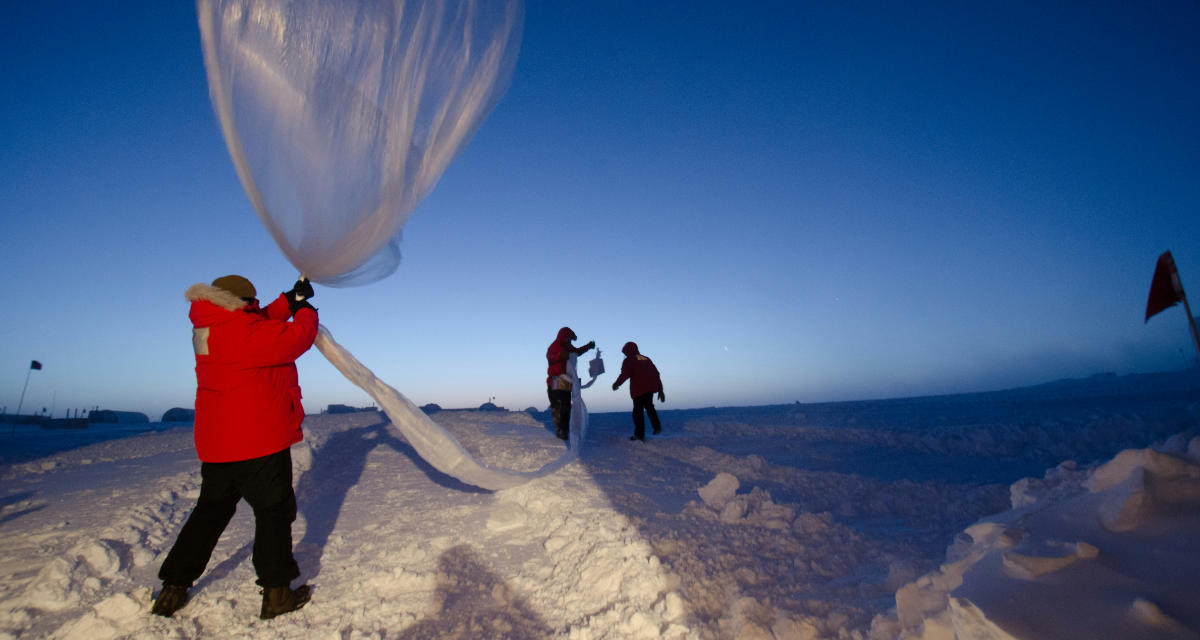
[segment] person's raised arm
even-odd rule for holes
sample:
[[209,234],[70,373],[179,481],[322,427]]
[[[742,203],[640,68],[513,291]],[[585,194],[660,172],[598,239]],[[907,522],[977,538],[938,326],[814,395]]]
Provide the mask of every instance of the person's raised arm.
[[594,340],[589,342],[582,346],[573,348],[574,353],[581,355],[596,346]]

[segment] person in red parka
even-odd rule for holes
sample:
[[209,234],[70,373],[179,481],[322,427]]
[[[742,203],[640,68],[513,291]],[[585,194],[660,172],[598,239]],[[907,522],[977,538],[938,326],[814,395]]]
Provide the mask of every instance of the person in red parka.
[[553,422],[559,439],[566,441],[569,437],[569,423],[572,405],[572,389],[575,382],[567,372],[567,363],[571,354],[581,355],[594,347],[596,342],[591,341],[580,347],[575,347],[570,343],[578,337],[569,327],[561,327],[555,339],[547,349],[546,356],[548,363],[547,390]]
[[302,440],[301,423],[304,417],[295,361],[314,344],[318,326],[318,313],[308,300],[315,293],[306,279],[299,280],[291,291],[281,294],[264,309],[259,307],[254,286],[243,276],[231,275],[189,287],[184,295],[190,302],[197,384],[193,440],[201,463],[201,488],[197,502],[158,572],[164,584],[151,609],[154,614],[170,617],[187,602],[188,590],[203,572],[219,538],[243,498],[254,509],[255,531],[252,561],[264,594],[260,617],[266,619],[301,608],[311,596],[307,584],[292,590],[290,583],[301,574],[292,553],[291,526],[297,515],[290,446]]
[[612,386],[615,392],[626,379],[630,380],[630,394],[633,401],[633,411],[632,418],[636,429],[630,440],[645,441],[644,414],[648,414],[652,427],[652,433],[658,435],[661,431],[661,425],[652,399],[656,391],[660,402],[665,402],[665,396],[659,372],[650,358],[639,353],[637,344],[631,341],[623,345],[622,352],[626,357],[622,364],[620,374]]

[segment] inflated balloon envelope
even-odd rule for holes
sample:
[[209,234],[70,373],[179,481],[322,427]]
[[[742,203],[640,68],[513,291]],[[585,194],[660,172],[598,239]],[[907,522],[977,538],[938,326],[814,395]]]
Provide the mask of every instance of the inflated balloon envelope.
[[[399,243],[402,226],[501,97],[515,67],[523,18],[522,0],[196,0],[211,98],[236,172],[255,211],[289,261],[306,277],[326,286],[353,286],[375,282],[395,272],[400,260]],[[457,440],[338,345],[322,326],[315,344],[342,373],[373,396],[417,452],[434,467],[465,482],[492,489],[515,485],[559,467],[578,451],[579,437],[573,438],[569,454],[534,473],[495,469],[474,461]]]
[[515,66],[523,16],[521,0],[198,0],[197,7],[211,97],[237,174],[260,219],[291,263],[314,282],[329,286],[350,286],[377,281],[394,272],[399,262],[399,234],[405,222],[503,94]]

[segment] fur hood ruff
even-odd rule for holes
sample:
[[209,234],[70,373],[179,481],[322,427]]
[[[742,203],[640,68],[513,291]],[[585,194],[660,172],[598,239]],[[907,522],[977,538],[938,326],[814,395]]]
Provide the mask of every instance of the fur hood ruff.
[[224,309],[232,311],[242,308],[248,304],[245,300],[225,290],[203,283],[198,283],[190,286],[185,293],[185,297],[189,302],[206,301]]

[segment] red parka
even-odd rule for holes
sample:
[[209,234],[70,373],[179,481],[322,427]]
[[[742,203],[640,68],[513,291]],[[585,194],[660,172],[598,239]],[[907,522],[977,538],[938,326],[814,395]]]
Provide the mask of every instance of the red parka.
[[566,372],[566,364],[571,353],[580,355],[589,350],[589,346],[572,347],[571,342],[577,338],[576,334],[568,327],[562,327],[558,332],[557,337],[547,349],[546,356],[548,363],[547,387],[554,387],[554,379]]
[[651,359],[639,353],[636,343],[630,341],[623,346],[622,351],[626,356],[622,364],[619,376],[614,383],[614,388],[617,387],[627,379],[630,380],[630,394],[633,399],[646,393],[663,392],[663,387],[659,372]]
[[312,346],[317,332],[318,314],[310,308],[299,309],[292,320],[286,297],[282,295],[264,309],[259,308],[257,302],[249,303],[222,289],[201,283],[190,287],[184,296],[192,303],[189,316],[193,325],[193,343],[196,359],[197,392],[195,405],[194,440],[199,459],[204,462],[234,462],[261,457],[281,451],[302,440],[300,425],[304,416],[295,360]]

